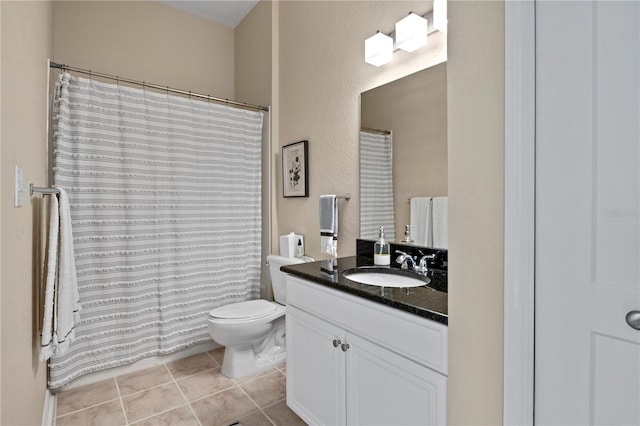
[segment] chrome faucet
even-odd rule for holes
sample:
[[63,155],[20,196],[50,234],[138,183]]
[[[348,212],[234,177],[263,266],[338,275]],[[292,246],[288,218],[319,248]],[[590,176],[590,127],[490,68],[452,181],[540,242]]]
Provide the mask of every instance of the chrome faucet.
[[396,262],[400,264],[401,268],[404,269],[416,270],[416,268],[415,257],[413,257],[407,253],[399,250],[395,250],[397,251],[395,253],[400,255],[396,258]]
[[396,258],[396,262],[399,263],[402,269],[408,269],[425,275],[428,271],[428,261],[434,261],[436,257],[436,252],[428,255],[423,255],[418,264],[416,262],[417,256],[412,256],[405,252],[398,250],[397,249],[395,253],[400,255]]
[[418,267],[418,271],[423,273],[427,273],[428,271],[428,266],[427,261],[434,261],[436,258],[436,253],[433,253],[429,255],[424,255],[420,260]]

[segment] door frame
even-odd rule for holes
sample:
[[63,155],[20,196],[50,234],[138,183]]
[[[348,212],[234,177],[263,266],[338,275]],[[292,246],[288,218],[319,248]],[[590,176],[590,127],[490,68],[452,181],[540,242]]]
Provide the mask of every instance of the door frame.
[[512,1],[505,0],[505,96],[504,225],[504,376],[503,399],[503,424],[518,425],[531,425],[534,421],[534,376],[535,230],[535,0]]

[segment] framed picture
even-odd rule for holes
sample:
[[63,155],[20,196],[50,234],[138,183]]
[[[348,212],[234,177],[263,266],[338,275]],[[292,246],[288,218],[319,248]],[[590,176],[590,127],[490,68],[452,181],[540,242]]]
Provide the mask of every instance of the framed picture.
[[302,141],[283,146],[282,151],[283,181],[283,197],[309,197],[308,166],[308,141]]

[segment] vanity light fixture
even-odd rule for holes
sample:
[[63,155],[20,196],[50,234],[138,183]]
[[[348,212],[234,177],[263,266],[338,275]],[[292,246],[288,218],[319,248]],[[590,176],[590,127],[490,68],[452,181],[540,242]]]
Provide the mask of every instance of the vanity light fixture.
[[365,40],[365,62],[378,67],[391,61],[393,54],[393,38],[378,31],[375,35],[370,37]]
[[[404,18],[396,23],[395,27],[395,31],[392,35],[387,35],[378,31],[374,36],[370,37],[365,40],[365,62],[378,67],[391,61],[395,50],[401,49],[408,52],[412,52],[426,45],[428,33],[429,34],[437,30],[446,35],[448,22],[447,17],[447,0],[433,0],[433,11],[421,16],[411,12]],[[395,43],[393,36],[395,36]]]
[[408,16],[397,22],[395,25],[396,47],[407,52],[412,52],[426,45],[427,44],[428,24],[428,20],[412,12]]
[[448,22],[447,15],[447,0],[434,0],[433,5],[433,24],[435,29],[443,33],[443,34],[447,34],[447,26]]

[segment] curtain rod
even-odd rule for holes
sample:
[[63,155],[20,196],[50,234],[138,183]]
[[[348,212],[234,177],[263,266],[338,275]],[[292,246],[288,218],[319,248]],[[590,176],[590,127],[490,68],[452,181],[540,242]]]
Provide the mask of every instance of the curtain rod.
[[176,93],[192,97],[199,98],[253,110],[264,111],[269,111],[269,108],[261,106],[214,97],[209,95],[205,95],[159,85],[120,77],[79,68],[73,67],[67,65],[50,62],[50,68],[59,69],[66,71],[70,71],[113,80],[141,86],[156,89],[167,92]]
[[369,133],[379,134],[386,135],[390,135],[391,133],[391,131],[385,130],[381,130],[372,128],[362,127],[361,130],[362,131]]

